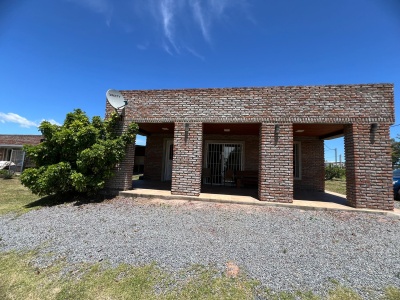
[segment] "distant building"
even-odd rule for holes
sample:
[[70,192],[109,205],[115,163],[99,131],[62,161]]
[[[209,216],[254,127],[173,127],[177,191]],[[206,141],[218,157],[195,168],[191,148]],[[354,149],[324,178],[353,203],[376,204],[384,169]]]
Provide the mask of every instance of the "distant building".
[[[29,158],[25,156],[22,150],[24,145],[36,145],[40,143],[43,138],[43,135],[0,135],[0,161],[4,162],[8,162],[13,161],[14,164],[17,171],[22,171],[23,168],[29,167],[33,166]],[[6,166],[6,164],[4,163],[1,165]]]

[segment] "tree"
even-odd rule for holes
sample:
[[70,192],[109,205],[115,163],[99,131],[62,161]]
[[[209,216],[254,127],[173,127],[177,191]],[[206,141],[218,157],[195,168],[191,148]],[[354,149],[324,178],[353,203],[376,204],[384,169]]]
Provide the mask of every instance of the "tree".
[[133,123],[129,125],[126,131],[120,135],[116,133],[119,120],[119,116],[115,113],[108,119],[104,121],[98,116],[93,117],[91,122],[82,110],[76,109],[67,115],[62,126],[55,125],[45,121],[38,127],[44,137],[44,141],[38,145],[23,147],[27,154],[36,164],[35,168],[26,169],[21,175],[21,183],[39,196],[72,193],[78,193],[91,196],[104,188],[105,181],[113,176],[113,168],[124,158],[127,145],[134,142],[138,128],[137,124]]
[[339,179],[345,176],[346,174],[345,168],[342,167],[337,165],[333,165],[329,164],[329,165],[325,167],[325,180],[331,180],[335,178],[337,178]]
[[396,142],[394,138],[392,138],[391,141],[391,151],[392,163],[392,167],[395,168],[399,166],[400,162],[400,142]]

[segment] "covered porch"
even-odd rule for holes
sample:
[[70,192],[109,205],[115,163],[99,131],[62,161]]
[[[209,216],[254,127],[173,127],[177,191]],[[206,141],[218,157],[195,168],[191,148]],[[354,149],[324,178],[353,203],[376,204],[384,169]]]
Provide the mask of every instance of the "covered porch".
[[[266,144],[261,137],[267,133],[261,131],[261,123],[181,123],[177,129],[177,123],[140,123],[140,132],[147,135],[147,144],[144,175],[146,190],[153,181],[155,185],[162,186],[161,190],[168,190],[177,195],[183,194],[197,196],[204,194],[222,194],[236,196],[250,196],[257,200],[265,200],[260,197],[260,187],[264,186],[267,190],[271,185],[277,185],[280,190],[288,190],[288,202],[302,198],[306,191],[324,192],[324,138],[344,135],[344,124],[294,124],[270,125],[269,140]],[[268,171],[275,175],[283,170],[283,180],[276,179],[269,183]],[[251,180],[239,176],[244,173],[253,175]],[[285,149],[279,148],[281,140],[285,141]],[[260,173],[265,179],[264,184],[260,184]],[[179,174],[174,175],[174,170],[179,169]],[[284,127],[288,130],[281,130],[276,127]],[[191,162],[192,156],[196,163]]]

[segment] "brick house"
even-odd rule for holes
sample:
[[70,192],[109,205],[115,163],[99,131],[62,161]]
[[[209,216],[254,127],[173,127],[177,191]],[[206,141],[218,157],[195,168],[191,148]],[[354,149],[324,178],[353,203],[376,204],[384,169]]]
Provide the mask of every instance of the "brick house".
[[[12,150],[22,150],[24,145],[36,145],[40,143],[43,138],[43,135],[10,135],[0,134],[0,161],[10,161],[11,157]],[[31,166],[30,160],[27,157],[23,156],[25,160],[22,166],[27,167]]]
[[[140,133],[147,136],[144,178],[153,181],[171,181],[171,194],[199,196],[205,184],[222,184],[227,170],[251,172],[256,175],[259,200],[291,203],[296,190],[324,191],[324,139],[344,136],[347,184],[347,201],[352,207],[392,210],[394,206],[392,187],[389,128],[394,121],[394,97],[392,84],[360,84],[354,85],[300,86],[158,90],[124,90],[120,92],[128,103],[120,112],[122,116],[120,131],[131,122],[139,123]],[[134,145],[127,148],[127,156],[116,170],[116,176],[108,183],[109,187],[118,190],[132,189],[131,179],[134,159]],[[106,102],[106,116],[115,110]],[[204,178],[205,170],[211,170],[211,174]]]

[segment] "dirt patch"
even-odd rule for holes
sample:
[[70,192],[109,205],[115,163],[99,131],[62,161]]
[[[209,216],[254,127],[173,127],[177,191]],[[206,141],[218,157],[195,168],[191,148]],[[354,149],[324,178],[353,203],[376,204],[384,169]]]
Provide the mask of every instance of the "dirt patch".
[[239,266],[237,266],[234,262],[230,261],[226,263],[226,276],[230,278],[236,278],[239,274],[240,270]]

